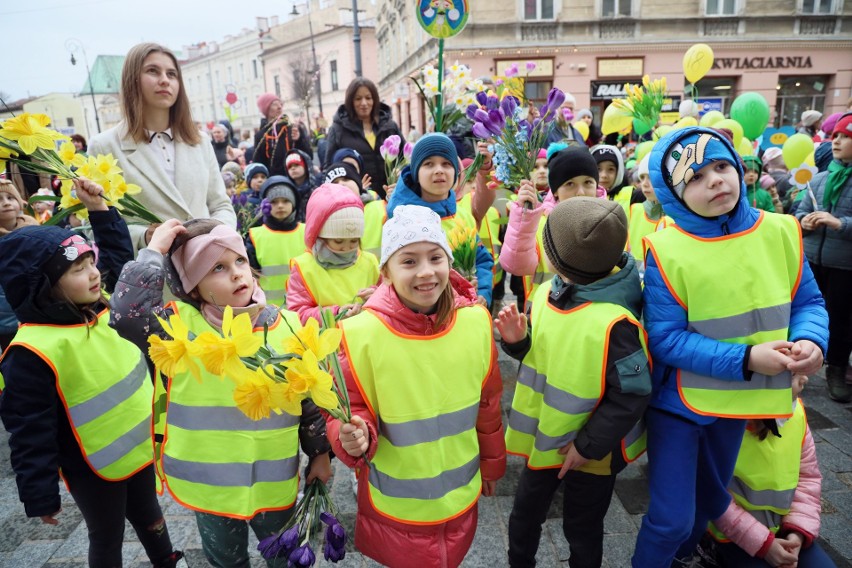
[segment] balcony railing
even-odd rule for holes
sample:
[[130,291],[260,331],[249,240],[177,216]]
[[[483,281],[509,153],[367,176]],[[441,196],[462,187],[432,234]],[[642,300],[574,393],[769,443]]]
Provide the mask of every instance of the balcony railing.
[[524,41],[555,41],[557,37],[557,30],[558,24],[554,22],[531,23],[530,22],[521,23],[521,39]]
[[599,37],[602,39],[629,39],[635,37],[636,23],[632,21],[616,20],[614,21],[602,21],[599,25]]
[[801,18],[799,26],[799,35],[833,35],[835,32],[836,18]]
[[723,36],[735,36],[739,34],[739,26],[740,22],[739,18],[727,19],[712,18],[703,20],[703,36],[714,36],[718,37]]

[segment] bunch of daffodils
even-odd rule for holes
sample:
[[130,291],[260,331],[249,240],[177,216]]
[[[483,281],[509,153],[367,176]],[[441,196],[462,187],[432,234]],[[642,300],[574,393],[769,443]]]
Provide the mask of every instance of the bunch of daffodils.
[[457,220],[456,225],[448,234],[448,242],[453,254],[453,268],[468,280],[472,280],[475,276],[476,268],[477,232],[473,229],[467,227]]

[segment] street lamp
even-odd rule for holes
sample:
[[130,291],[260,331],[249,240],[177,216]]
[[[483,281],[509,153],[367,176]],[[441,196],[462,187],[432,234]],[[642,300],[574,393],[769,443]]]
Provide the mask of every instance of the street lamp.
[[[315,76],[315,87],[317,95],[319,115],[323,117],[323,108],[321,94],[320,69],[317,61],[314,38],[312,27],[312,22],[310,14],[310,0],[308,0],[305,4],[308,10],[308,17],[309,31],[312,55],[313,67],[313,72]],[[298,11],[295,3],[294,2],[290,16],[297,16],[301,14]]]
[[76,65],[76,61],[75,54],[78,50],[82,52],[87,73],[89,85],[89,89],[93,105],[97,130],[99,134],[101,131],[99,117],[93,86],[93,81],[88,63],[86,52],[81,41],[75,38],[71,38],[65,41],[65,47],[71,54],[70,59],[71,65]]

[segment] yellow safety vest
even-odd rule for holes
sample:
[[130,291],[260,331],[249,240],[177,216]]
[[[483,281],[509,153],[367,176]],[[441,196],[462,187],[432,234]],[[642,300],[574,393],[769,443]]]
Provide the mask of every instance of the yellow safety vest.
[[658,220],[652,220],[647,216],[643,203],[638,203],[631,206],[630,210],[628,232],[628,250],[634,257],[634,259],[644,267],[644,251],[643,238],[647,235],[667,227],[673,224],[673,220],[669,217],[664,215]]
[[[747,431],[744,435],[733,477],[727,488],[736,503],[775,534],[780,527],[783,517],[790,513],[794,496],[799,480],[802,447],[807,431],[806,415],[802,404],[799,400],[790,419],[779,430],[780,438],[770,433],[763,441]],[[708,529],[716,540],[723,542],[730,540],[710,522]]]
[[527,308],[542,283],[548,283],[554,278],[555,274],[551,272],[546,262],[543,241],[543,233],[547,219],[546,215],[541,216],[536,233],[536,251],[538,262],[534,275],[527,275],[523,277],[525,297]]
[[261,267],[260,285],[266,295],[267,303],[282,306],[286,301],[286,285],[289,279],[290,271],[290,260],[294,258],[305,251],[305,245],[304,241],[305,227],[304,223],[299,223],[292,231],[279,231],[273,230],[264,225],[251,228],[248,233],[254,247],[257,260]]
[[[636,325],[645,355],[636,361],[635,373],[647,372],[648,358],[644,331],[626,307],[614,304],[589,302],[567,311],[559,310],[547,301],[551,287],[549,283],[539,287],[532,303],[532,327],[531,348],[521,364],[506,430],[507,452],[525,457],[531,469],[561,468],[565,458],[557,452],[574,439],[589,419],[603,396],[606,382],[606,354],[612,325],[625,319]],[[634,428],[626,445],[623,441],[622,453],[626,458],[635,459],[645,448],[641,429]]]
[[[284,413],[253,421],[237,408],[233,399],[235,383],[225,377],[213,375],[202,368],[200,383],[187,371],[169,379],[165,432],[161,466],[165,476],[165,484],[176,501],[189,509],[240,519],[249,519],[263,511],[288,509],[295,502],[298,485],[298,431],[300,417]],[[301,327],[296,314],[283,310],[275,323],[268,330],[268,343],[278,345]],[[175,310],[195,336],[205,331],[218,332],[204,320],[198,309],[181,302],[174,302]],[[263,335],[263,328],[255,329],[255,335]]]
[[[478,234],[482,242],[491,253],[495,263],[494,270],[495,280],[499,280],[499,275],[503,272],[499,268],[499,256],[501,245],[501,241],[499,236],[500,224],[500,214],[494,206],[488,208],[485,217],[478,230]],[[472,194],[469,193],[457,202],[457,209],[462,208],[472,216]]]
[[319,265],[311,252],[306,252],[291,260],[291,270],[298,270],[301,274],[307,290],[313,299],[316,305],[320,307],[351,304],[357,300],[356,295],[359,290],[375,285],[379,279],[378,261],[374,255],[361,250],[355,263],[347,268],[326,270]]
[[625,215],[629,216],[630,212],[630,203],[634,189],[632,185],[623,186],[612,198],[607,197],[612,201],[619,203],[624,208]]
[[492,324],[488,312],[479,305],[456,310],[447,329],[435,335],[416,337],[404,335],[392,329],[370,310],[342,321],[343,343],[355,381],[378,425],[377,451],[370,463],[368,494],[372,504],[380,514],[404,523],[417,524],[436,524],[445,522],[465,512],[476,503],[481,491],[479,444],[476,429],[482,386],[496,361],[492,356]]
[[379,199],[368,203],[364,207],[364,232],[361,241],[361,249],[379,258],[381,257],[381,243],[382,229],[384,224],[387,219],[386,204],[384,200]]
[[[722,342],[753,345],[775,340],[787,340],[792,300],[799,283],[803,259],[801,232],[796,219],[790,216],[762,212],[755,225],[747,231],[715,238],[699,238],[685,232],[677,226],[645,236],[645,243],[652,250],[665,283],[674,298],[687,313],[688,330]],[[677,374],[678,391],[685,406],[697,414],[737,418],[760,418],[789,417],[791,413],[791,376],[788,371],[772,377],[754,372],[750,381],[721,380],[678,369]]]
[[122,338],[108,325],[109,311],[105,309],[98,316],[97,325],[54,325],[22,324],[11,345],[19,345],[32,351],[48,364],[55,373],[57,390],[82,453],[87,463],[98,476],[110,481],[125,480],[153,462],[151,408],[153,389],[144,355],[134,344]]

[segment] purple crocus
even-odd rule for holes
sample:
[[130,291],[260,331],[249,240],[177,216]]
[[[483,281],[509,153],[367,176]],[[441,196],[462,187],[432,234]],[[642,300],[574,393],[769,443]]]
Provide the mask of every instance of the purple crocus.
[[532,71],[536,68],[536,63],[532,61],[527,61],[525,65],[526,69],[528,73]]
[[261,553],[264,558],[271,559],[280,556],[289,556],[290,552],[298,546],[299,538],[299,527],[297,525],[280,533],[265,538],[260,541],[257,548]]
[[518,130],[523,131],[528,139],[530,138],[532,131],[532,126],[528,120],[522,120],[518,122]]
[[403,148],[403,155],[406,161],[410,161],[411,155],[413,151],[414,145],[414,144],[410,142],[406,142]]
[[516,109],[518,105],[518,100],[516,97],[509,95],[502,99],[500,107],[505,117],[509,117],[513,116]]
[[492,134],[489,129],[479,122],[475,122],[472,128],[473,133],[476,138],[484,140],[490,138]]
[[248,197],[247,192],[243,192],[239,194],[239,203],[242,207],[246,205],[248,201]]
[[485,91],[481,91],[477,93],[476,93],[475,97],[480,106],[485,106],[487,101],[488,97],[487,93]]
[[549,92],[546,104],[546,112],[542,112],[542,118],[549,112],[555,112],[564,102],[566,97],[563,91],[554,87]]
[[401,143],[401,138],[397,135],[390,135],[383,143],[380,148],[380,154],[386,162],[395,160],[399,155],[399,147]]
[[346,553],[344,548],[339,549],[335,548],[327,541],[326,541],[323,548],[323,555],[326,561],[329,561],[333,563],[336,563],[344,558]]
[[264,198],[261,203],[261,214],[264,216],[269,216],[271,213],[272,205],[269,199]]
[[495,135],[499,135],[502,131],[505,125],[506,116],[499,110],[490,110],[488,114],[491,124],[492,125],[486,124],[489,128]]
[[[467,106],[466,113],[466,117],[472,121],[476,120],[475,119],[475,113],[480,107],[476,104],[472,104]],[[480,94],[482,93],[477,93]]]
[[517,75],[518,73],[518,67],[517,63],[513,63],[505,70],[505,75],[507,78],[511,78]]
[[327,525],[325,532],[325,543],[323,551],[325,559],[333,562],[337,562],[345,557],[345,545],[347,540],[347,536],[344,528],[334,516],[324,511],[320,516],[321,521]]
[[293,550],[288,556],[288,561],[296,568],[307,568],[314,565],[316,560],[316,556],[308,543],[307,543]]
[[499,107],[500,103],[499,99],[495,96],[488,96],[486,101],[485,106],[487,110],[495,110]]

